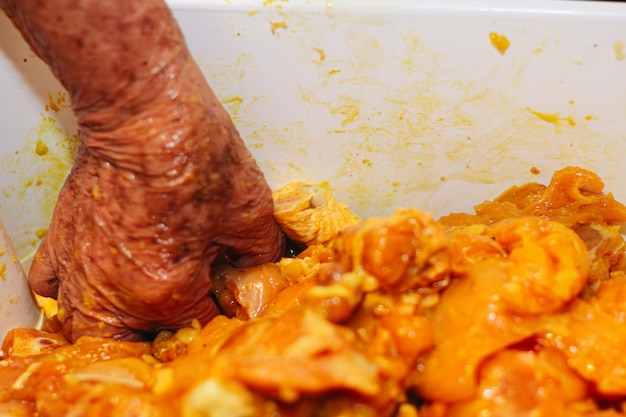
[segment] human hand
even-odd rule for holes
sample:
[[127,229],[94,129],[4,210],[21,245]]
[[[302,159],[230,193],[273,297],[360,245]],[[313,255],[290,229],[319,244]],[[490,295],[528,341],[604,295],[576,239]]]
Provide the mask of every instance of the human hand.
[[28,277],[32,288],[41,295],[59,298],[59,316],[65,336],[74,341],[82,335],[96,335],[131,340],[141,339],[159,330],[188,326],[193,318],[205,323],[219,312],[209,295],[211,263],[225,257],[237,266],[248,266],[276,260],[284,249],[284,239],[272,215],[273,206],[270,189],[228,115],[207,84],[188,51],[179,28],[166,5],[160,0],[132,0],[127,2],[87,0],[57,0],[41,3],[29,0],[0,0],[0,4],[33,48],[68,90],[78,120],[80,145],[74,168],[60,193],[50,228],[36,255]]

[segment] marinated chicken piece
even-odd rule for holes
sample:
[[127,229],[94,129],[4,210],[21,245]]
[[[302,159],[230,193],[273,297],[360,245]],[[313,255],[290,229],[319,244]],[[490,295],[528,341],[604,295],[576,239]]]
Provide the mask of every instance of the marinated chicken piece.
[[219,312],[210,296],[210,264],[224,257],[240,268],[277,260],[283,249],[283,236],[272,217],[273,203],[268,185],[228,115],[207,84],[187,48],[181,31],[163,0],[132,0],[121,2],[90,0],[0,0],[0,6],[67,90],[77,119],[80,143],[74,167],[60,193],[49,231],[34,259],[29,277],[30,286],[39,294],[58,299],[58,315],[65,335],[74,342],[82,335],[97,335],[129,340],[148,338],[160,330],[189,326],[194,318],[205,324]]
[[559,350],[565,357],[569,366],[593,386],[596,392],[607,397],[626,397],[626,381],[623,377],[626,373],[626,357],[623,350],[626,345],[626,329],[623,324],[615,319],[615,315],[608,314],[596,306],[581,300],[574,300],[568,309],[556,315],[543,317],[542,329],[538,337],[538,342],[542,345]]
[[256,267],[244,268],[222,267],[215,270],[212,274],[213,291],[220,307],[223,312],[230,317],[236,317],[244,320],[259,317],[268,303],[282,290],[288,286],[289,282],[284,278],[278,265],[274,263],[268,263]]
[[486,201],[474,207],[476,213],[452,213],[442,217],[437,221],[449,230],[475,225],[490,225],[497,222],[508,219],[527,216],[524,212],[512,203],[507,201]]
[[310,287],[308,284],[294,283],[281,291],[263,308],[262,316],[273,317],[279,317],[283,315],[289,310],[302,307],[307,301],[307,293]]
[[[307,309],[299,309],[288,312],[279,319],[269,318],[244,324],[226,340],[213,360],[215,372],[223,378],[238,381],[255,390],[263,392],[287,402],[294,402],[302,395],[322,392],[337,389],[354,390],[362,395],[367,396],[378,394],[378,369],[358,349],[353,334],[346,329],[328,322],[315,313]],[[266,370],[271,363],[271,374]]]
[[124,342],[108,339],[85,337],[73,344],[66,344],[45,355],[13,356],[3,360],[0,375],[0,403],[7,401],[19,402],[23,405],[15,415],[27,415],[34,410],[33,416],[60,416],[83,415],[92,416],[101,415],[116,416],[129,415],[130,409],[137,415],[159,415],[148,412],[154,405],[140,400],[146,387],[152,388],[156,376],[160,371],[140,358],[150,353],[150,344],[137,342]]
[[[276,264],[269,264],[248,268],[234,268],[226,266],[215,269],[212,273],[212,291],[222,312],[230,317],[236,317],[244,320],[260,316],[268,304],[286,287],[296,283],[301,283],[311,286],[318,282],[321,266],[333,260],[332,244],[342,229],[358,223],[359,219],[343,204],[338,201],[327,187],[307,183],[295,182],[273,192],[274,204],[274,216],[281,227],[293,242],[306,245],[305,249],[294,257],[284,257]],[[280,299],[287,301],[283,294]],[[293,289],[294,294],[301,290]]]
[[[498,251],[482,251],[484,258],[474,257],[462,268],[456,268],[462,273],[441,296],[440,301],[426,315],[434,329],[434,348],[420,359],[421,365],[412,377],[415,389],[421,397],[439,403],[456,403],[460,401],[472,401],[480,391],[475,378],[487,359],[500,350],[536,338],[535,345],[557,350],[566,358],[569,367],[596,390],[606,396],[626,395],[626,391],[619,375],[625,372],[626,367],[620,346],[624,346],[624,331],[613,317],[622,317],[625,313],[617,272],[607,281],[603,282],[592,305],[575,298],[587,280],[590,260],[586,247],[580,238],[571,230],[559,223],[535,218],[521,218],[501,222],[486,228],[471,226],[473,230],[491,237],[506,251],[504,256]],[[512,249],[517,247],[521,254],[514,255]],[[519,280],[518,284],[510,287],[512,280]],[[484,242],[477,240],[482,248]]]
[[525,340],[535,334],[538,329],[540,315],[523,316],[511,312],[504,303],[500,293],[503,285],[509,280],[507,263],[499,257],[486,259],[472,266],[464,277],[452,280],[451,285],[440,295],[440,301],[424,314],[432,326],[434,347],[419,358],[419,365],[412,376],[410,384],[419,397],[430,401],[450,403],[474,399],[478,390],[476,374],[484,360],[502,349]]
[[[583,416],[578,412],[591,408],[584,401],[589,392],[587,385],[567,364],[560,352],[548,349],[538,351],[502,350],[484,362],[479,373],[479,395],[475,400],[453,404],[447,407],[446,416],[451,417],[479,416],[483,415],[515,417],[524,417]],[[423,417],[429,417],[429,413],[425,412]]]
[[152,355],[160,361],[163,362],[169,362],[187,353],[187,347],[199,332],[201,327],[198,321],[194,320],[190,327],[180,328],[175,332],[166,330],[159,332],[152,343]]
[[497,257],[505,258],[506,254],[504,248],[488,235],[489,227],[483,224],[475,224],[473,225],[453,228],[450,232],[449,247],[451,262],[451,270],[454,275],[465,275],[472,266],[488,258]]
[[439,222],[449,228],[478,224],[489,225],[505,219],[530,216],[540,217],[557,221],[575,229],[579,225],[596,222],[613,223],[626,222],[626,206],[620,202],[616,201],[611,193],[603,193],[604,183],[596,174],[584,169],[576,167],[567,167],[555,172],[548,186],[536,183],[530,183],[520,186],[514,186],[503,193],[493,201],[485,201],[475,207],[475,214],[463,213],[454,213],[440,218]]
[[343,230],[334,245],[334,260],[342,266],[345,271],[365,272],[367,276],[365,286],[372,289],[377,288],[392,289],[396,291],[415,290],[436,292],[447,285],[449,274],[449,253],[447,248],[448,238],[443,229],[430,215],[417,209],[399,209],[389,218],[371,218],[356,226]]
[[332,262],[333,258],[333,253],[332,248],[318,244],[309,246],[295,257],[291,258],[284,257],[278,263],[282,274],[290,283],[316,283],[319,278],[320,269],[327,263]]
[[324,264],[331,262],[332,258],[332,250],[322,245],[312,245],[294,257],[284,257],[277,263],[270,263],[248,268],[236,268],[228,266],[221,266],[213,270],[211,274],[212,287],[211,291],[222,313],[230,317],[235,317],[245,320],[268,314],[275,314],[279,311],[283,312],[301,301],[305,289],[314,285],[318,282],[320,270]]
[[43,354],[50,353],[58,347],[69,343],[62,335],[45,331],[33,329],[16,328],[11,330],[6,336],[2,344],[2,350],[0,355],[0,359],[5,356],[20,357],[30,356],[34,354]]
[[300,182],[289,183],[284,187],[273,192],[274,208],[274,216],[283,231],[295,242],[306,245],[323,244],[329,244],[337,236],[338,232],[344,228],[358,223],[361,220],[342,203],[338,201],[330,190],[326,186]]
[[[308,308],[295,308],[278,317],[266,317],[244,321],[220,316],[207,325],[188,346],[187,355],[166,365],[169,383],[164,382],[161,397],[172,399],[170,404],[182,408],[176,415],[193,416],[220,416],[216,410],[226,410],[234,415],[249,416],[264,416],[281,415],[299,417],[319,416],[324,408],[327,416],[389,416],[393,411],[395,400],[387,388],[391,383],[380,367],[363,349],[362,343],[351,329],[331,323]],[[361,409],[354,415],[355,407]]]
[[[426,398],[446,402],[471,399],[476,392],[475,375],[483,360],[500,349],[530,337],[542,328],[541,313],[558,311],[578,295],[585,285],[589,268],[589,258],[584,243],[572,230],[558,222],[528,217],[499,222],[485,229],[473,228],[491,238],[502,249],[483,252],[486,256],[459,269],[466,274],[460,279],[454,280],[451,285],[442,295],[440,301],[427,316],[433,323],[435,347],[423,360],[423,368],[414,374],[417,391]],[[438,382],[448,374],[449,383],[443,386]]]
[[531,184],[518,188],[514,187],[501,195],[496,201],[513,203],[527,215],[537,216],[554,220],[573,228],[579,225],[600,221],[608,223],[626,222],[626,206],[620,202],[616,201],[611,193],[603,193],[604,183],[598,175],[590,171],[576,167],[567,167],[555,172],[548,186],[542,186]]
[[602,222],[594,222],[579,226],[574,230],[577,234],[584,242],[588,250],[590,262],[590,269],[588,281],[588,286],[586,290],[586,296],[593,294],[598,287],[603,282],[610,279],[611,275],[620,272],[626,272],[626,257],[625,252],[626,244],[623,237],[620,232],[621,228],[619,225],[609,225]]
[[487,234],[506,251],[507,279],[502,286],[500,294],[507,307],[518,314],[536,314],[557,310],[578,295],[586,285],[590,266],[588,251],[583,242],[573,230],[560,223],[533,217],[526,217],[501,222],[492,226]]
[[610,276],[607,280],[603,281],[598,285],[597,289],[589,299],[590,304],[599,310],[613,317],[616,322],[626,324],[626,273],[622,272],[616,272]]
[[375,292],[400,293],[407,291],[423,294],[436,293],[447,286],[449,275],[449,254],[446,247],[447,235],[431,216],[417,209],[399,210],[388,218],[373,218],[345,229],[338,235],[333,244],[333,255],[330,261],[321,264],[315,281],[317,285],[312,286],[305,294],[306,301],[321,310],[328,320],[338,323],[345,323],[361,304],[367,294]]
[[[382,356],[379,350],[370,348],[354,329],[329,322],[311,309],[306,307],[289,310],[283,316],[257,319],[244,322],[235,319],[217,318],[208,325],[189,346],[189,356],[172,365],[175,380],[192,380],[199,387],[206,383],[230,387],[241,396],[241,404],[256,404],[253,412],[243,415],[270,416],[274,412],[290,416],[391,416],[396,403],[405,399],[402,375],[408,374],[410,367],[405,365],[401,375],[395,374],[390,362],[403,362],[403,357]],[[212,364],[202,380],[197,373],[192,374],[193,363]],[[269,400],[275,407],[267,409]],[[248,389],[237,390],[242,386]]]

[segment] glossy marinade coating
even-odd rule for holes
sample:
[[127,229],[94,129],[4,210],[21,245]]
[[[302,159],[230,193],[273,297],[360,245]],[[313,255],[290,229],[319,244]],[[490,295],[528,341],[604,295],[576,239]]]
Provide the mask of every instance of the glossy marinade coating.
[[87,334],[134,340],[161,329],[186,326],[195,318],[204,323],[219,313],[209,295],[211,262],[226,255],[237,265],[247,266],[277,259],[283,250],[283,237],[272,217],[271,191],[229,116],[211,90],[187,48],[182,33],[166,4],[159,0],[132,0],[123,2],[107,0],[0,0],[0,4],[38,56],[45,61],[67,90],[78,121],[80,145],[74,167],[60,193],[50,228],[35,258],[28,278],[32,288],[41,295],[59,298],[59,316],[65,335],[72,340]]

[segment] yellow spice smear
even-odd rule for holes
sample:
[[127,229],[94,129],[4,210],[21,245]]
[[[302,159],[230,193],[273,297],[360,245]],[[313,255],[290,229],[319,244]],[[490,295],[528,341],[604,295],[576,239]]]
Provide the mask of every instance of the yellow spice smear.
[[493,32],[490,32],[489,37],[491,43],[499,52],[502,56],[508,49],[510,45],[510,42],[506,36],[504,35]]
[[538,117],[542,120],[546,122],[555,124],[561,121],[565,121],[571,126],[577,125],[571,116],[563,117],[558,113],[546,113],[540,112],[528,107],[527,110]]
[[287,29],[287,25],[285,21],[271,22],[270,20],[271,32],[272,34],[276,34],[276,33],[278,29]]

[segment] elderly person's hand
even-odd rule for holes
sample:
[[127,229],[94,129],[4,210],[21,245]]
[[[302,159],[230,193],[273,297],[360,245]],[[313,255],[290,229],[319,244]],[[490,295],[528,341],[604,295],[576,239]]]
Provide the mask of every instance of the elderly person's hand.
[[60,323],[65,334],[72,341],[85,334],[132,340],[143,339],[162,329],[173,329],[189,325],[194,318],[204,324],[219,312],[210,295],[210,264],[224,257],[240,267],[276,260],[283,252],[284,239],[272,215],[273,206],[270,189],[225,110],[214,95],[189,52],[177,23],[162,0],[0,0],[0,4],[38,56],[42,58],[67,90],[78,121],[80,145],[74,167],[60,193],[50,228],[33,262],[28,280],[38,294],[58,298]]

